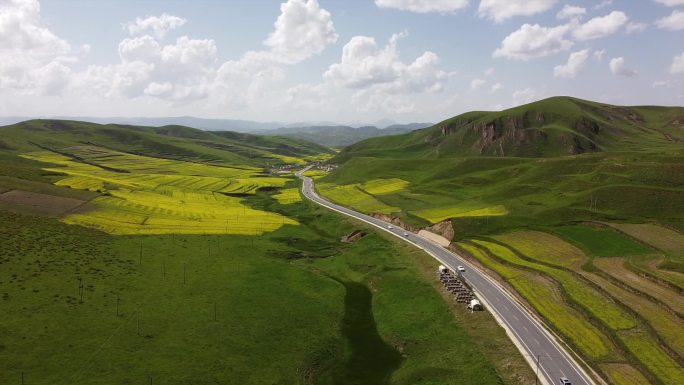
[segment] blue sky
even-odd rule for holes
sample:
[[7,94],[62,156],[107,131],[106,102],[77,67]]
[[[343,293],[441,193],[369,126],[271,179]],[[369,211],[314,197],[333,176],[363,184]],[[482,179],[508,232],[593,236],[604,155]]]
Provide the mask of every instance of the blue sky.
[[304,0],[180,1],[0,0],[0,116],[186,116],[291,122],[302,121],[371,122],[385,117],[397,121],[438,121],[466,111],[501,109],[555,95],[569,95],[616,104],[684,105],[684,0],[592,1],[534,0]]

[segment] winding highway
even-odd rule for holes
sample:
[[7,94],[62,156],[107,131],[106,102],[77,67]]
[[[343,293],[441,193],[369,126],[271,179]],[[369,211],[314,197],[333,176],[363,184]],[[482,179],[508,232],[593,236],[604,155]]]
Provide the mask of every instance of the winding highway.
[[565,376],[573,385],[590,385],[597,384],[557,339],[546,329],[544,325],[523,306],[505,289],[495,280],[463,258],[432,241],[378,219],[333,203],[318,195],[315,190],[313,179],[302,175],[305,170],[299,171],[296,175],[303,180],[302,192],[305,197],[322,206],[370,224],[390,233],[422,249],[453,271],[457,272],[457,266],[464,266],[467,270],[461,275],[473,289],[477,298],[482,302],[486,310],[490,311],[498,322],[504,329],[537,375],[542,384],[551,385],[561,384],[560,379]]

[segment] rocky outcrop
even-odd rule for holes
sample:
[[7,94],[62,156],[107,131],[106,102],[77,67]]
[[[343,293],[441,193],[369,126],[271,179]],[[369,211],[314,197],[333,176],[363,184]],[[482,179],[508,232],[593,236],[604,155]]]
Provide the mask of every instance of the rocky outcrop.
[[342,237],[341,241],[347,243],[352,243],[366,236],[366,232],[365,232],[361,230],[354,230],[353,232],[347,235]]
[[384,214],[377,213],[373,213],[371,216],[380,220],[391,223],[396,226],[407,230],[412,232],[416,232],[420,229],[409,225],[403,222],[400,218]]
[[440,222],[425,228],[425,230],[429,231],[436,234],[440,235],[450,241],[453,240],[455,234],[452,223],[449,219],[444,221]]

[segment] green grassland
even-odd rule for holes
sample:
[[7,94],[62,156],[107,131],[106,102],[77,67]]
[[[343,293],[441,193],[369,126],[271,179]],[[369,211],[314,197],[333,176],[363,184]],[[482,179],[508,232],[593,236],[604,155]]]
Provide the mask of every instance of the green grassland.
[[[339,240],[358,226],[302,199],[292,176],[272,177],[262,169],[277,156],[270,153],[242,164],[243,159],[233,154],[216,155],[212,149],[199,154],[121,151],[111,144],[73,143],[81,135],[68,130],[69,142],[59,134],[32,136],[45,141],[38,149],[28,141],[0,154],[0,190],[21,190],[88,201],[76,211],[55,216],[39,215],[20,205],[0,206],[0,301],[4,313],[0,320],[0,383],[28,383],[73,384],[149,383],[160,384],[463,384],[528,383],[534,376],[493,319],[483,313],[472,325],[461,308],[444,301],[435,289],[433,259],[372,231],[352,245]],[[487,327],[494,336],[486,345],[476,341],[476,330]],[[402,184],[394,180],[392,185],[368,184],[374,192],[393,191]],[[172,135],[204,135],[182,129]],[[146,128],[141,135],[152,136]]]
[[[614,384],[630,383],[625,378],[634,377],[634,383],[670,383],[681,374],[681,322],[665,303],[681,300],[681,289],[684,285],[680,242],[684,228],[684,149],[680,135],[684,107],[620,107],[559,96],[499,112],[471,112],[448,119],[432,127],[397,136],[369,139],[345,148],[330,161],[340,166],[317,183],[321,195],[332,197],[330,191],[356,185],[354,194],[336,194],[335,201],[364,211],[388,213],[411,226],[422,227],[446,220],[452,224],[455,242],[504,279]],[[605,273],[591,263],[606,257],[624,258],[625,266],[649,284],[641,284],[632,276]],[[366,181],[381,179],[406,181],[404,188],[377,195],[360,188]],[[664,290],[674,295],[654,304],[653,294]],[[354,206],[352,201],[373,202]]]
[[113,236],[43,218],[0,212],[3,252],[0,286],[2,297],[0,383],[15,382],[23,371],[29,383],[82,383],[97,384],[146,382],[152,376],[155,384],[202,383],[260,384],[265,383],[376,384],[452,383],[495,384],[502,380],[435,292],[428,278],[419,274],[413,261],[389,241],[372,233],[352,245],[339,243],[340,236],[354,229],[351,224],[305,202],[282,206],[262,192],[249,200],[252,205],[297,217],[302,226],[288,225],[259,237],[234,235],[191,235]]
[[303,163],[308,159],[319,160],[331,155],[332,151],[322,146],[301,140],[281,137],[258,136],[225,131],[209,132],[182,126],[148,127],[109,124],[101,125],[87,122],[56,120],[31,120],[0,128],[3,135],[4,151],[27,152],[43,149],[59,149],[88,144],[115,150],[158,157],[219,164],[260,166],[264,164]]

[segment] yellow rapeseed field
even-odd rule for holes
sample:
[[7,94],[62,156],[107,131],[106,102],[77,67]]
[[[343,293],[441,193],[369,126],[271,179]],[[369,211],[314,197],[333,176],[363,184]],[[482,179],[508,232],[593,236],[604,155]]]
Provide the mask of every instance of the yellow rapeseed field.
[[66,149],[82,161],[48,151],[33,152],[23,155],[27,158],[57,165],[46,170],[69,175],[55,183],[73,188],[104,192],[106,194],[91,201],[84,210],[65,216],[63,222],[96,228],[112,234],[154,234],[175,233],[198,234],[233,234],[256,235],[275,230],[286,224],[298,224],[293,220],[277,213],[253,209],[243,203],[243,194],[253,194],[261,187],[283,187],[291,178],[263,176],[260,169],[248,167],[223,167],[133,155],[89,146]]
[[280,193],[273,195],[273,199],[274,198],[281,204],[287,204],[296,203],[301,201],[301,196],[298,188],[287,188],[289,189],[284,189],[280,191]]
[[506,215],[509,213],[505,206],[501,205],[494,205],[496,206],[484,207],[460,206],[439,207],[414,211],[411,213],[432,223],[436,223],[450,218],[467,217],[496,216]]

